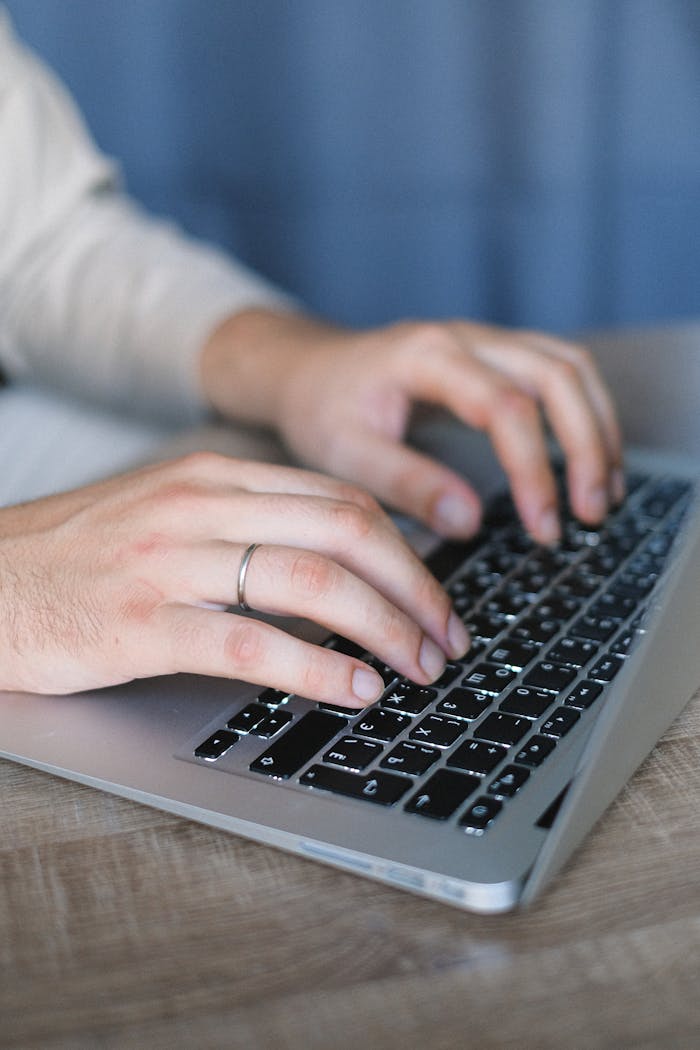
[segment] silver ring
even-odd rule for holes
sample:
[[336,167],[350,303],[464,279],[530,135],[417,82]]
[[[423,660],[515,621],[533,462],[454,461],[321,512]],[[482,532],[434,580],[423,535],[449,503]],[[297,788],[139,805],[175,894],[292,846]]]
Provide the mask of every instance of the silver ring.
[[237,589],[237,598],[238,606],[244,611],[252,611],[245,599],[245,585],[248,568],[252,557],[255,551],[261,545],[257,543],[253,543],[248,546],[243,555],[241,561],[238,574]]

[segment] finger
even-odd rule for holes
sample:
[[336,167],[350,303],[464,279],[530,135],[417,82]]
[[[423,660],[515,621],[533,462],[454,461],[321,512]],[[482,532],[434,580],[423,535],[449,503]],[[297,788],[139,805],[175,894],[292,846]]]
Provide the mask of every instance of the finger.
[[[267,614],[307,618],[360,644],[401,673],[426,684],[440,674],[445,662],[445,650],[406,612],[398,607],[366,581],[325,555],[312,551],[268,544],[257,548],[249,563],[245,580],[245,599],[252,609]],[[201,548],[189,554],[187,570],[197,577],[195,595],[207,596],[210,601],[234,603],[243,546],[235,544],[220,544],[215,548]],[[468,635],[462,623],[452,613],[460,642],[449,646],[451,656],[463,655],[468,646]],[[449,609],[449,601],[435,580],[423,569],[432,586],[443,595],[441,603]],[[194,589],[194,580],[187,582]],[[187,594],[182,600],[192,600]]]
[[538,542],[551,543],[558,539],[560,531],[557,509],[557,494],[542,423],[535,399],[496,369],[458,350],[453,353],[436,353],[428,355],[419,363],[408,380],[412,396],[443,405],[464,422],[487,432],[502,465],[508,476],[516,505],[525,526]]
[[252,493],[241,491],[233,498],[219,493],[195,504],[196,513],[183,540],[175,542],[155,540],[145,552],[150,572],[156,572],[158,584],[170,594],[173,578],[184,582],[186,589],[180,596],[185,600],[234,601],[233,587],[243,551],[251,542],[317,551],[362,579],[417,623],[449,656],[458,657],[465,653],[469,641],[444,591],[376,502],[372,510],[350,502],[284,493]]
[[591,352],[583,347],[552,338],[545,334],[533,333],[531,338],[536,345],[541,345],[546,351],[568,360],[578,368],[601,427],[611,466],[610,489],[610,498],[615,505],[623,501],[625,494],[625,484],[623,464],[624,459],[622,433],[618,415],[611,395]]
[[343,460],[343,469],[346,476],[361,478],[379,499],[398,510],[417,518],[441,535],[458,538],[466,538],[475,534],[479,527],[481,518],[481,501],[473,488],[456,474],[429,457],[383,434],[365,430],[350,433]]
[[167,664],[159,673],[183,672],[237,679],[271,687],[314,700],[360,708],[378,699],[384,688],[382,677],[361,661],[298,639],[271,625],[255,620],[234,615],[217,613],[186,605],[174,604],[159,607],[150,634],[150,644],[155,650],[170,654]]
[[534,390],[543,404],[546,413],[567,460],[570,497],[574,512],[585,521],[599,522],[608,510],[611,466],[609,451],[601,421],[590,400],[587,388],[577,367],[571,362],[555,355],[525,346],[509,347],[493,344],[477,349],[478,356],[517,382]]

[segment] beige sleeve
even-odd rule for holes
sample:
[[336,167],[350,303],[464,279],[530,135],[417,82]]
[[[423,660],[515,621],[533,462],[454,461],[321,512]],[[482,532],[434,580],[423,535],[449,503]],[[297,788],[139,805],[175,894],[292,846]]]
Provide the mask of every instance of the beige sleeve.
[[242,265],[214,249],[186,237],[173,226],[145,215],[119,191],[117,169],[94,147],[70,98],[50,72],[13,37],[8,20],[0,8],[0,325],[0,367],[10,377],[27,377],[133,411],[192,420],[207,410],[198,383],[198,356],[207,337],[224,318],[248,306],[293,309],[293,301]]

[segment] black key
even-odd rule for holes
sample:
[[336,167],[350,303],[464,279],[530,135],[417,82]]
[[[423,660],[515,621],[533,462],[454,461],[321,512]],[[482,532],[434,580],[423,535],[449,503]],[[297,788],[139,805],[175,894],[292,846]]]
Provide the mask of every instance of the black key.
[[[439,679],[433,683],[435,689],[439,689],[444,688],[452,684],[456,678],[462,671],[462,667],[457,664],[448,663],[445,668]],[[467,662],[471,657],[471,649],[464,658]]]
[[321,710],[331,712],[347,718],[349,714],[355,713],[346,706],[338,705],[325,702],[318,702],[318,709]]
[[557,642],[546,654],[548,660],[578,668],[585,664],[598,653],[599,647],[596,643],[588,639],[582,639],[571,637],[564,637]]
[[555,619],[545,619],[533,614],[522,620],[519,624],[512,628],[510,633],[512,637],[541,644],[550,641],[552,637],[558,633],[561,627],[561,622]]
[[611,681],[620,670],[624,664],[624,658],[618,655],[611,654],[607,654],[599,659],[594,666],[589,669],[588,673],[592,679],[607,682]]
[[474,731],[475,737],[494,743],[499,743],[509,746],[518,742],[528,731],[531,727],[531,722],[524,718],[496,712],[488,715],[480,725]]
[[194,753],[196,757],[205,759],[209,761],[213,761],[219,758],[232,746],[240,739],[236,733],[223,729],[214,733],[195,749]]
[[501,632],[508,622],[507,618],[497,615],[478,614],[465,618],[465,624],[469,632],[473,638],[483,638],[489,641],[493,639]]
[[564,701],[566,706],[581,710],[588,708],[595,701],[602,691],[603,686],[596,682],[586,680],[579,683]]
[[575,569],[564,576],[557,584],[553,593],[554,597],[560,596],[582,598],[590,597],[601,586],[601,581],[598,577],[592,576],[579,569]]
[[507,753],[507,749],[499,745],[486,743],[481,741],[470,740],[464,742],[449,758],[447,764],[472,773],[483,776],[493,771]]
[[413,729],[409,735],[411,739],[421,743],[433,745],[440,747],[450,747],[468,728],[464,721],[439,715],[428,715]]
[[631,597],[636,600],[639,600],[648,594],[656,582],[656,578],[654,574],[647,576],[641,576],[631,572],[625,571],[616,576],[613,586],[610,589],[610,593],[624,597]]
[[381,706],[410,714],[417,714],[421,712],[436,699],[438,694],[435,688],[425,687],[402,681],[397,683],[389,689],[381,701]]
[[630,597],[624,597],[607,592],[601,595],[587,610],[590,615],[608,617],[621,621],[627,618],[635,609],[637,605],[637,601]]
[[267,738],[271,737],[290,722],[294,717],[292,713],[281,711],[270,711],[259,722],[251,727],[249,731],[251,735]]
[[510,669],[502,666],[486,663],[480,663],[463,679],[463,685],[484,692],[499,694],[517,677],[516,673]]
[[250,770],[285,780],[293,775],[312,758],[322,748],[330,742],[347,722],[330,713],[318,711],[309,711],[304,716],[250,765]]
[[511,765],[507,765],[502,771],[500,775],[489,786],[488,790],[491,794],[502,797],[509,798],[513,797],[528,779],[530,775],[529,769],[522,767]]
[[411,775],[422,775],[439,757],[441,752],[433,748],[408,741],[404,741],[399,744],[387,755],[382,760],[380,765],[384,768]]
[[556,596],[554,594],[546,600],[537,605],[532,614],[546,620],[555,620],[563,623],[568,620],[578,612],[582,604],[582,599],[571,595],[567,596],[560,594]]
[[380,709],[375,709],[367,712],[353,727],[353,732],[358,735],[367,736],[383,741],[391,741],[404,729],[411,724],[411,718],[407,715],[392,711]]
[[488,660],[493,663],[500,664],[519,670],[524,668],[540,653],[540,648],[535,642],[529,642],[508,637],[488,652]]
[[555,710],[550,718],[545,721],[541,727],[541,733],[557,738],[561,738],[569,732],[580,718],[579,712],[570,707],[560,707]]
[[611,652],[614,654],[624,656],[630,652],[633,645],[640,637],[632,627],[625,627],[615,639],[611,645]]
[[325,646],[345,655],[361,660],[367,651],[364,647],[350,640],[339,635],[330,638],[325,642]]
[[601,642],[607,641],[619,628],[619,621],[606,616],[599,617],[588,614],[584,614],[571,624],[570,633],[574,636]]
[[506,698],[499,706],[499,710],[508,713],[522,716],[531,719],[536,719],[542,716],[547,709],[551,707],[555,699],[549,691],[522,686],[516,688],[509,693]]
[[524,685],[559,693],[570,684],[576,676],[577,670],[560,664],[548,662],[541,662],[533,668],[524,680]]
[[481,796],[472,804],[462,816],[459,821],[460,826],[464,828],[466,832],[473,834],[482,834],[500,812],[503,804],[498,799]]
[[511,619],[516,617],[532,604],[531,600],[528,594],[510,589],[500,590],[483,604],[482,611],[489,615],[496,615]]
[[459,541],[446,541],[440,544],[426,559],[426,565],[435,577],[442,582],[448,579],[457,569],[461,567],[469,556],[478,549],[481,538],[477,537],[467,542]]
[[263,717],[269,714],[269,708],[260,704],[254,703],[248,705],[232,717],[227,723],[227,728],[242,733],[246,733],[261,721]]
[[384,682],[385,686],[390,686],[399,676],[395,670],[377,658],[373,658],[367,660],[368,665],[378,672]]
[[323,757],[324,762],[342,766],[358,771],[362,770],[384,751],[381,745],[370,741],[348,736],[337,742]]
[[555,747],[555,741],[545,736],[535,735],[525,744],[524,748],[515,755],[514,761],[523,765],[531,767],[539,766]]
[[441,768],[415,793],[405,806],[407,811],[416,813],[438,820],[444,820],[450,817],[472,792],[478,789],[481,782],[477,777],[466,775]]
[[393,805],[409,789],[411,782],[404,778],[381,772],[365,774],[354,773],[326,766],[314,765],[302,775],[299,782],[305,785],[350,797],[370,801],[384,806]]
[[271,707],[275,707],[289,700],[290,694],[280,690],[269,688],[261,693],[257,698],[257,702]]
[[494,698],[489,694],[465,688],[455,688],[437,705],[437,712],[469,720],[475,720],[490,706],[494,703]]

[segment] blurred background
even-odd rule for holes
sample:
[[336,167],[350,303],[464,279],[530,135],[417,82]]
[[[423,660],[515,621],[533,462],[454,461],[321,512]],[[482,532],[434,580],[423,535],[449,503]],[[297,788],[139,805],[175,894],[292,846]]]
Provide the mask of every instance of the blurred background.
[[559,331],[700,316],[700,2],[696,0],[117,0],[5,0],[19,33],[52,64],[73,91],[101,148],[120,159],[129,191],[155,212],[176,218],[187,230],[222,245],[305,300],[314,310],[360,326],[407,316],[465,316]]

